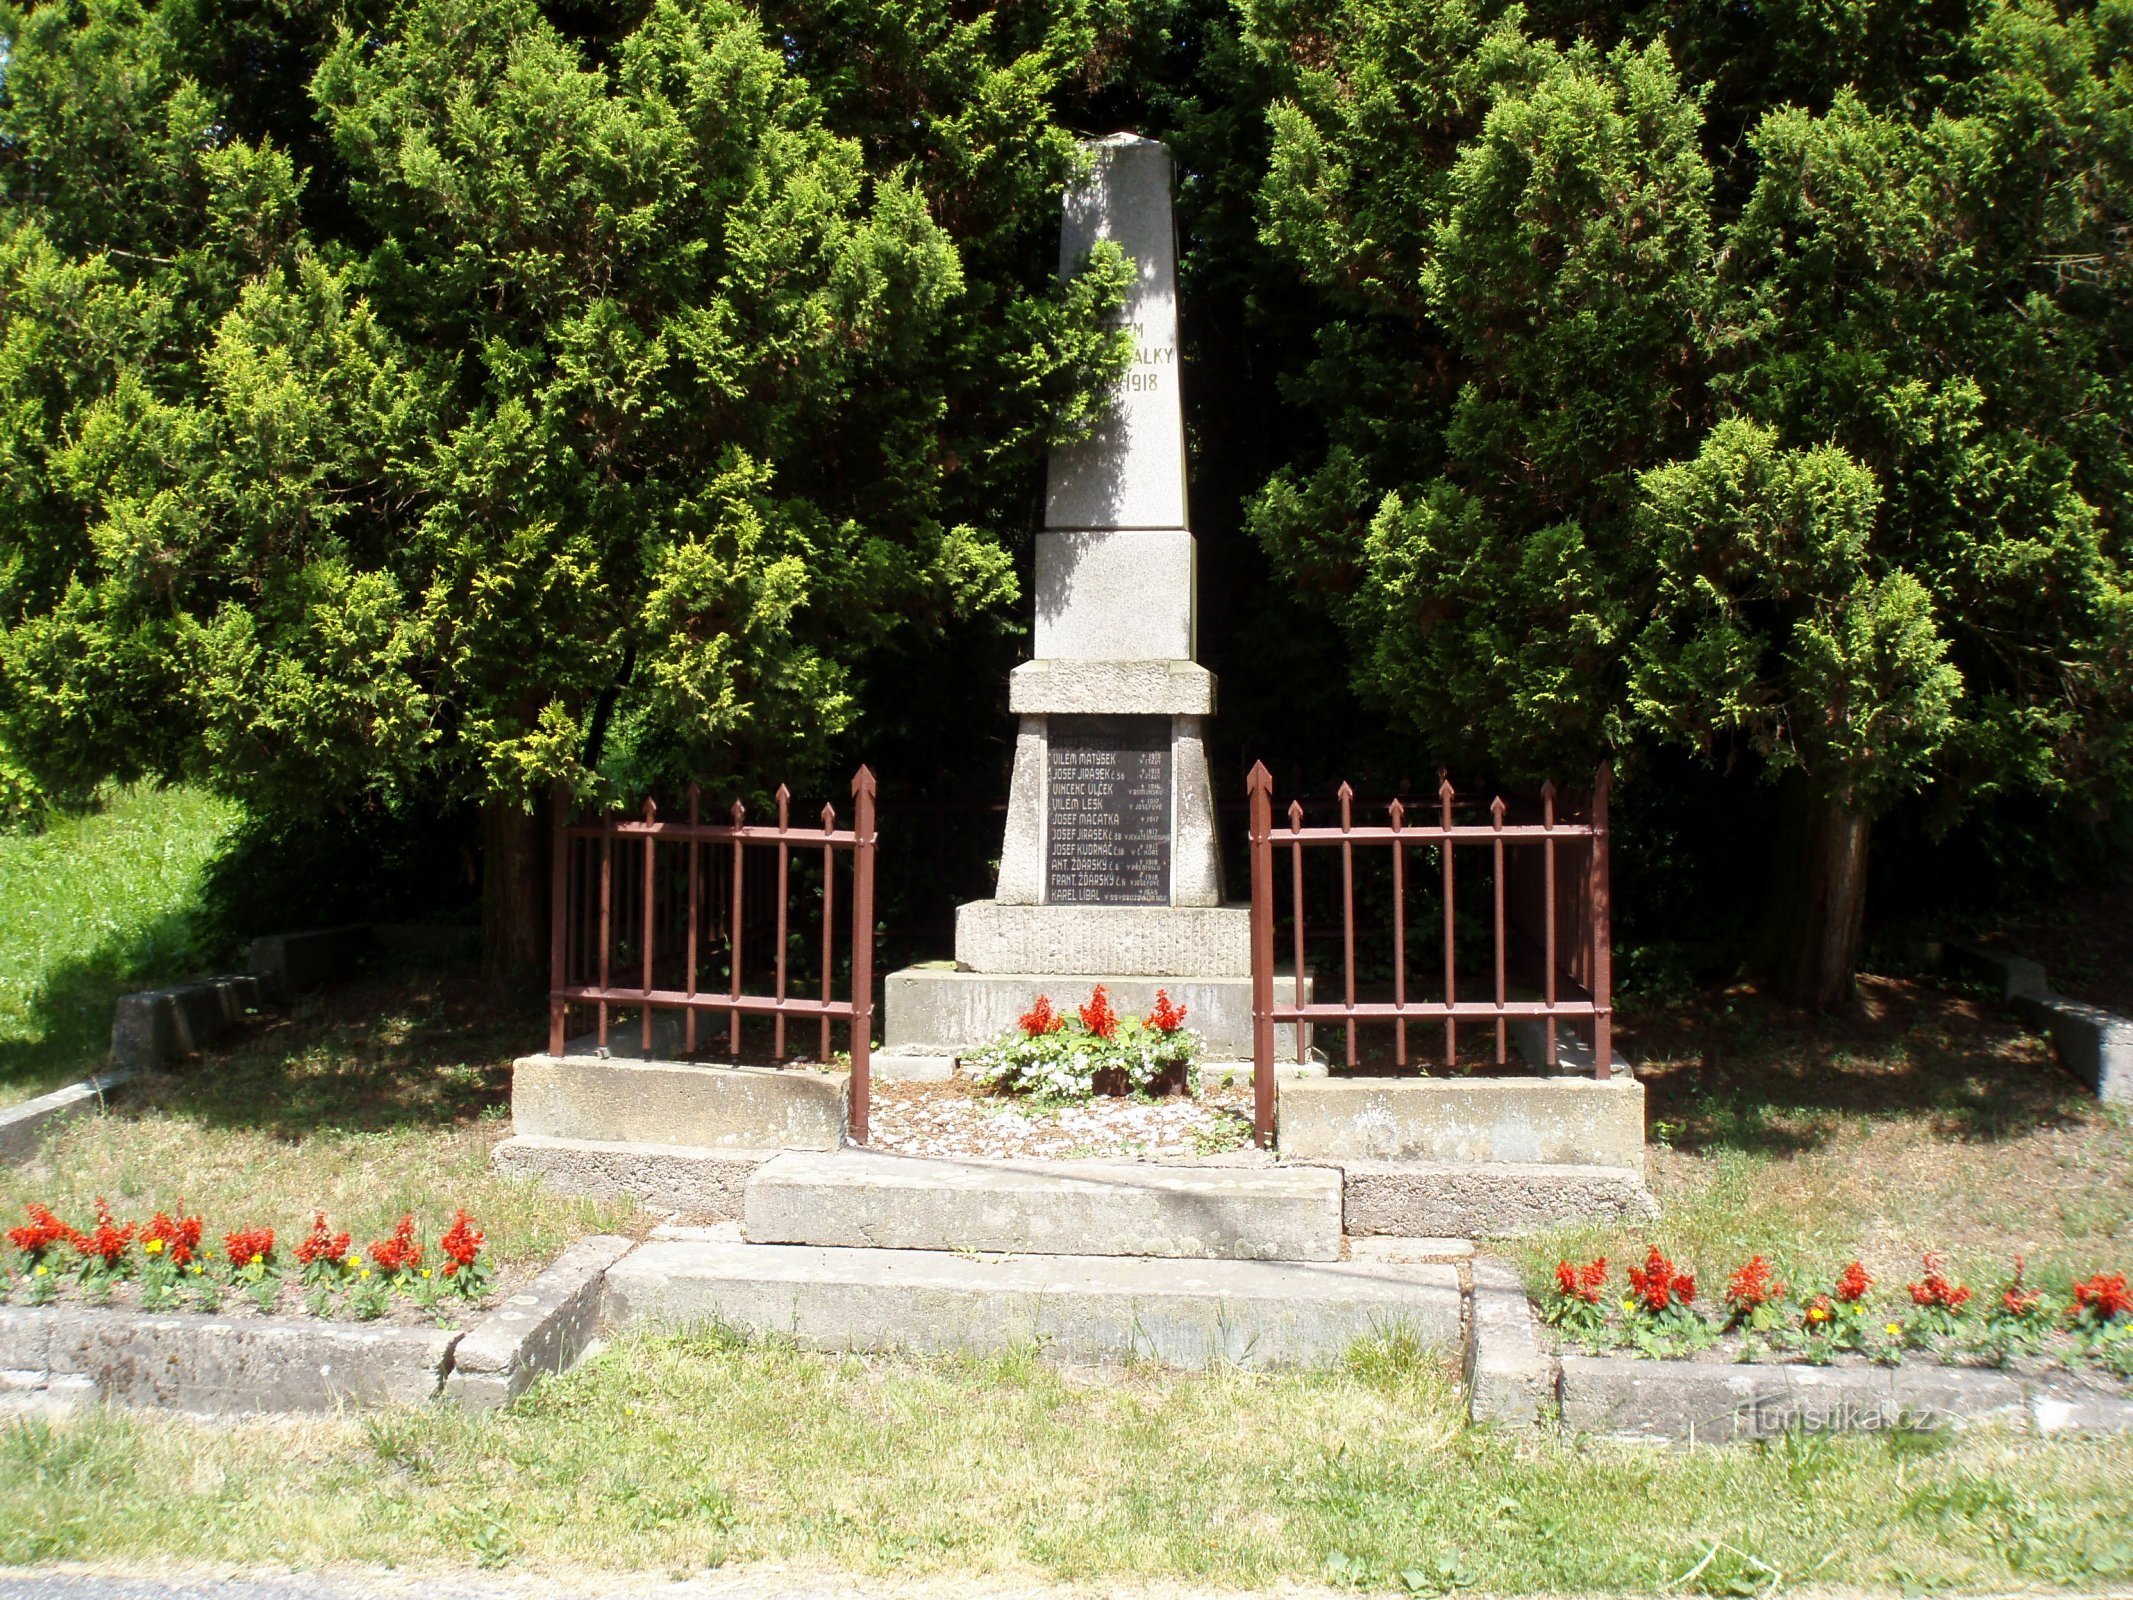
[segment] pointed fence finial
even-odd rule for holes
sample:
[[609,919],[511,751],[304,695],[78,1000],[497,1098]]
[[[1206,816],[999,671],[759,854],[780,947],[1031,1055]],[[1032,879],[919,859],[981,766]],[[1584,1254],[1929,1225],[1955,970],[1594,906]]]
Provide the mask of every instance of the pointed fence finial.
[[1350,831],[1352,826],[1352,812],[1353,790],[1351,785],[1344,781],[1337,791],[1341,809],[1341,826],[1343,831]]
[[743,826],[746,813],[744,803],[737,798],[732,804],[730,811],[733,826],[738,827]]
[[1555,810],[1557,794],[1555,783],[1552,778],[1544,781],[1541,790],[1543,806],[1543,827],[1552,828],[1555,824]]
[[1300,800],[1292,800],[1288,809],[1289,822],[1292,831],[1300,831],[1303,825],[1304,815]]
[[781,783],[775,792],[778,810],[778,827],[781,832],[786,831],[789,825],[790,790],[788,786]]
[[821,812],[821,818],[824,831],[834,831],[835,826],[836,812],[834,805],[825,802]]
[[1499,830],[1503,827],[1506,809],[1506,804],[1502,797],[1499,795],[1492,800],[1490,811],[1493,827]]
[[1255,761],[1247,776],[1247,793],[1271,791],[1273,781],[1269,771],[1262,761]]
[[1388,808],[1390,825],[1394,831],[1399,831],[1403,826],[1406,810],[1401,800],[1395,797],[1391,802]]
[[655,824],[657,820],[657,808],[656,801],[648,795],[644,801],[643,810],[644,821],[648,824]]

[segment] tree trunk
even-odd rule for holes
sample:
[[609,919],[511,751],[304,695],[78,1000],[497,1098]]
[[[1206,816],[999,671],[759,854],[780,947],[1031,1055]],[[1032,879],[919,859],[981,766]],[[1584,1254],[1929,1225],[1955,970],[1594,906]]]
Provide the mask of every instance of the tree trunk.
[[547,984],[548,898],[545,806],[530,813],[514,801],[493,798],[485,802],[482,813],[482,885],[484,970],[492,980],[515,989],[545,989]]
[[1863,927],[1870,820],[1841,798],[1817,794],[1800,782],[1787,804],[1788,818],[1781,842],[1780,876],[1773,893],[1762,963],[1766,980],[1779,996],[1801,1005],[1830,1010],[1850,998]]

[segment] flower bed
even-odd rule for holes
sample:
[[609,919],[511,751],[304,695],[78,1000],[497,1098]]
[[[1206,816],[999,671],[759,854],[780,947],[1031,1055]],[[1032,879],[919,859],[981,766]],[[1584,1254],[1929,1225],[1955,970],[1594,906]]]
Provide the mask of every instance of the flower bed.
[[1952,1366],[2079,1371],[2133,1381],[2133,1292],[2124,1273],[2098,1272],[2073,1284],[2069,1298],[2057,1304],[2027,1280],[2019,1257],[2005,1280],[1984,1297],[1951,1275],[1942,1256],[1928,1252],[1919,1277],[1895,1293],[1882,1290],[1858,1260],[1828,1278],[1791,1283],[1759,1253],[1738,1267],[1708,1311],[1695,1278],[1652,1245],[1643,1263],[1629,1267],[1619,1289],[1605,1257],[1585,1263],[1559,1262],[1539,1314],[1565,1344],[1588,1353],[1810,1365],[1850,1361],[1894,1366],[1913,1359]]
[[250,1225],[227,1230],[215,1244],[201,1216],[158,1211],[145,1221],[120,1222],[100,1198],[92,1227],[82,1230],[43,1205],[30,1204],[26,1221],[6,1232],[10,1251],[0,1266],[0,1302],[24,1306],[66,1304],[157,1312],[191,1311],[210,1314],[302,1315],[329,1320],[455,1323],[489,1303],[498,1289],[485,1235],[462,1208],[432,1243],[408,1213],[389,1234],[359,1249],[348,1232],[332,1230],[324,1211],[315,1212],[309,1232],[289,1251],[271,1226]]
[[1015,1030],[985,1045],[962,1062],[968,1074],[978,1086],[1047,1101],[1083,1100],[1095,1095],[1176,1095],[1197,1092],[1201,1037],[1184,1026],[1187,1010],[1172,1003],[1165,990],[1158,990],[1155,1004],[1144,1018],[1120,1017],[1113,1011],[1104,987],[1098,984],[1087,1001],[1071,1015],[1055,1011],[1048,996],[1040,994]]

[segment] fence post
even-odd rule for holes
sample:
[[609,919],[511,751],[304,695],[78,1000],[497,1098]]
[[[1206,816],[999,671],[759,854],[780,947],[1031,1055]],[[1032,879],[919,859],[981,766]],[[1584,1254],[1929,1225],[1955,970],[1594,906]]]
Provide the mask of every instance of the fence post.
[[1611,1077],[1611,927],[1609,897],[1608,807],[1612,781],[1611,761],[1603,759],[1596,773],[1590,818],[1592,829],[1590,858],[1591,986],[1594,1004],[1595,1077],[1603,1081]]
[[868,1143],[871,1093],[870,1063],[871,1043],[876,778],[864,764],[854,777],[855,819],[850,1106],[850,1128],[855,1143]]
[[566,1047],[567,1003],[562,994],[568,983],[567,936],[569,897],[568,870],[568,789],[559,779],[551,790],[552,830],[550,915],[550,944],[551,988],[549,1010],[549,1055],[560,1056]]
[[[1271,776],[1263,764],[1256,761],[1248,776],[1251,897],[1251,938],[1254,1080],[1254,1127],[1257,1144],[1266,1148],[1273,1142],[1275,1101],[1274,1084],[1273,960],[1274,942],[1271,837]],[[1301,972],[1295,978],[1301,998]],[[1302,1022],[1296,1023],[1301,1037]]]

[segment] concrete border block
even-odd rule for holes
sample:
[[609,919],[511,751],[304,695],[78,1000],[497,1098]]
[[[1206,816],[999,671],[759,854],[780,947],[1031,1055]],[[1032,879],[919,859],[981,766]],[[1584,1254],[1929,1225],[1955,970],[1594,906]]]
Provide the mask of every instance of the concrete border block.
[[30,1159],[48,1136],[74,1117],[102,1108],[109,1093],[136,1075],[128,1069],[98,1075],[0,1110],[0,1162],[16,1162]]
[[[1631,1078],[1598,1079],[1567,1077],[1434,1078],[1384,1076],[1287,1081],[1281,1085],[1276,1110],[1279,1148],[1287,1158],[1335,1161],[1585,1165],[1642,1170],[1645,1131],[1644,1085]],[[1438,1228],[1406,1231],[1458,1232]]]
[[513,1126],[518,1134],[560,1139],[653,1143],[705,1149],[836,1149],[843,1143],[847,1126],[848,1073],[803,1067],[773,1068],[541,1053],[514,1062],[512,1085]]
[[560,1192],[599,1198],[633,1198],[652,1208],[733,1219],[743,1215],[746,1183],[758,1168],[780,1153],[774,1149],[706,1148],[518,1135],[495,1146],[490,1157],[499,1171],[540,1181]]
[[875,1081],[898,1081],[931,1082],[952,1080],[956,1073],[957,1061],[953,1054],[879,1051],[871,1055],[870,1072]]
[[278,994],[289,995],[317,988],[337,980],[375,953],[378,939],[371,925],[358,923],[275,934],[254,939],[249,948],[247,966]]
[[346,1406],[402,1405],[426,1402],[439,1392],[460,1332],[433,1328],[338,1324],[280,1318],[232,1320],[194,1314],[158,1314],[65,1306],[0,1308],[0,1346],[7,1366],[42,1348],[41,1370],[89,1379],[110,1402],[209,1415],[334,1412]]
[[200,1051],[228,1036],[262,1008],[260,979],[249,973],[219,976],[120,996],[115,1006],[111,1050],[112,1068],[123,1071],[153,1070]]
[[1539,1328],[1519,1274],[1509,1262],[1479,1256],[1471,1264],[1471,1302],[1464,1363],[1470,1421],[1526,1429],[1553,1421],[1558,1383],[1557,1364],[1542,1343]]
[[2027,958],[2008,955],[1960,943],[1947,943],[1940,946],[1943,961],[1961,975],[1986,982],[1998,988],[2003,1001],[2012,1001],[2025,996],[2042,996],[2050,993],[2046,972],[2042,964]]
[[2011,1003],[2024,1024],[2050,1039],[2060,1063],[2106,1103],[2133,1103],[2133,1021],[2109,1011],[2052,993],[2020,995]]
[[1597,1219],[1642,1219],[1658,1216],[1659,1208],[1638,1169],[1541,1163],[1402,1163],[1342,1161],[1344,1230],[1350,1236],[1381,1234],[1465,1238],[1517,1236],[1574,1221]]
[[509,1297],[458,1341],[444,1386],[445,1396],[468,1409],[492,1409],[511,1402],[542,1375],[568,1371],[594,1337],[602,1305],[606,1271],[635,1246],[628,1238],[600,1235],[576,1240],[524,1290]]

